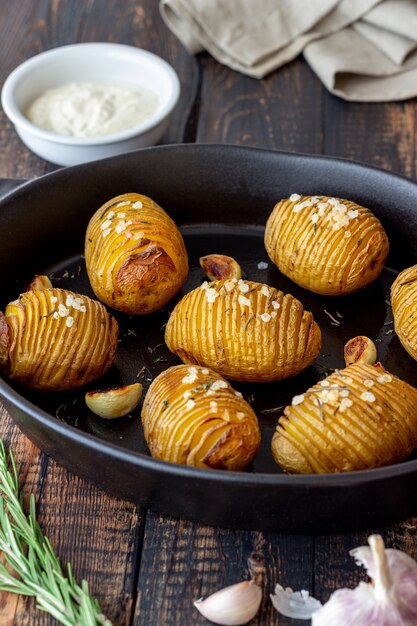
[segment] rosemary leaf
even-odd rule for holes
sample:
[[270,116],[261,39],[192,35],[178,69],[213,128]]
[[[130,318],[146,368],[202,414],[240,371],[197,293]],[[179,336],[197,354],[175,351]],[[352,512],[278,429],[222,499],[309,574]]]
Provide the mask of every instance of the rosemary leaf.
[[65,626],[112,626],[110,621],[102,614],[99,604],[90,594],[87,582],[84,580],[78,585],[68,564],[67,577],[63,572],[60,562],[48,539],[43,533],[37,520],[34,495],[30,495],[29,513],[25,514],[22,496],[19,491],[18,475],[14,458],[12,453],[7,454],[3,443],[0,439],[0,550],[3,554],[6,564],[11,567],[12,571],[0,562],[0,590],[27,596],[35,596],[38,609],[48,613]]

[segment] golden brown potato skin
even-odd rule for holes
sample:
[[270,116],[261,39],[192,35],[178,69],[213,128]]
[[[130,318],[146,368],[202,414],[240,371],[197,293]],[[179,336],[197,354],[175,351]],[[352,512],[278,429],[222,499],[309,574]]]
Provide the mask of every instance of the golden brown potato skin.
[[145,398],[142,413],[142,421],[146,440],[153,457],[171,462],[205,468],[233,470],[243,470],[251,463],[260,446],[260,432],[257,418],[250,406],[222,377],[206,368],[180,365],[165,370],[152,383]]
[[391,301],[395,330],[403,346],[412,357],[417,360],[417,264],[404,270],[398,275],[391,288]]
[[164,337],[168,347],[185,363],[206,366],[233,380],[251,382],[265,382],[294,376],[312,363],[319,354],[321,347],[321,333],[310,312],[304,310],[302,304],[292,296],[265,285],[251,281],[231,279],[202,285],[189,293],[177,304],[169,319]]
[[148,197],[133,192],[115,197],[101,207],[92,217],[87,228],[85,243],[85,254],[87,270],[91,285],[98,299],[111,307],[130,314],[146,314],[160,309],[180,290],[188,275],[188,259],[182,236],[174,222],[161,207]]
[[389,250],[389,244],[387,236],[380,221],[367,209],[351,201],[323,196],[303,196],[296,200],[282,199],[274,208],[267,222],[265,234],[265,245],[268,255],[282,273],[301,286],[318,294],[331,295],[340,295],[349,293],[364,287],[378,277],[381,272]]
[[[8,304],[1,324],[4,341],[0,343],[7,346],[3,353],[4,359],[0,359],[0,365],[8,377],[30,388],[45,391],[58,391],[78,388],[99,377],[107,371],[114,361],[118,337],[118,325],[116,320],[110,316],[102,304],[87,297],[62,289],[53,288],[31,290],[20,295],[19,299]],[[69,302],[76,300],[75,309]]]
[[334,473],[376,468],[399,462],[407,458],[417,445],[417,390],[388,372],[367,364],[355,364],[334,373],[299,396],[294,398],[291,406],[287,406],[279,420],[272,442],[272,450],[275,461],[287,472],[304,474],[311,473]]

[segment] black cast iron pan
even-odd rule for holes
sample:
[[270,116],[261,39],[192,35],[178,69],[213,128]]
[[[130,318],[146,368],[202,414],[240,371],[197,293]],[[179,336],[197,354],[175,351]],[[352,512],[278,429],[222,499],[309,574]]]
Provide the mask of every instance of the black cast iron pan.
[[[34,274],[48,273],[54,284],[92,296],[82,255],[85,229],[92,212],[113,196],[128,192],[140,192],[154,198],[181,226],[191,263],[190,277],[181,294],[198,285],[204,278],[197,262],[200,255],[219,252],[236,257],[249,279],[265,282],[297,296],[313,313],[323,332],[323,351],[316,364],[291,380],[268,384],[234,384],[252,404],[262,423],[263,446],[252,468],[243,473],[199,470],[150,459],[140,426],[140,406],[131,417],[107,422],[91,414],[83,403],[84,391],[41,395],[0,379],[0,392],[15,422],[37,446],[74,472],[89,479],[114,494],[162,512],[220,526],[290,532],[335,531],[363,528],[416,515],[417,455],[398,465],[376,470],[336,475],[291,476],[282,474],[271,458],[270,440],[281,408],[332,368],[343,367],[343,344],[351,337],[362,333],[376,340],[380,359],[388,369],[417,387],[417,363],[410,358],[394,335],[388,289],[398,270],[417,262],[417,185],[410,181],[367,166],[328,158],[288,154],[230,146],[202,145],[182,145],[148,149],[85,165],[63,169],[19,187],[0,202],[0,266],[2,270],[1,309],[24,289]],[[383,223],[390,237],[391,253],[381,278],[359,293],[339,298],[321,297],[300,288],[281,275],[268,259],[262,242],[265,222],[276,201],[292,193],[345,197],[371,208]],[[116,364],[103,379],[90,385],[89,389],[141,381],[146,389],[154,376],[178,360],[168,352],[163,340],[164,326],[177,297],[166,309],[147,317],[132,317],[116,313],[122,332]]]

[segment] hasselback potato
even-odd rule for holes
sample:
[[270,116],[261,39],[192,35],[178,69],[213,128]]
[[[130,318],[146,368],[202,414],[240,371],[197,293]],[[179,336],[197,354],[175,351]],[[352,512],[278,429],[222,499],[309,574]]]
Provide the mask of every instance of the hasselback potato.
[[178,365],[165,370],[152,383],[145,398],[142,413],[144,432],[152,456],[166,461],[206,468],[241,470],[251,463],[258,450],[260,443],[260,433],[257,418],[250,406],[220,375],[206,368],[195,366]]
[[242,280],[231,279],[206,283],[187,294],[176,306],[169,319],[165,334],[165,340],[169,349],[181,358],[184,363],[206,366],[233,380],[252,382],[263,382],[282,379],[295,375],[312,363],[320,352],[321,344],[321,333],[310,312],[304,310],[302,304],[292,296],[260,283]]
[[92,217],[87,228],[85,243],[85,254],[87,270],[91,285],[98,299],[111,307],[130,314],[146,314],[162,308],[181,288],[188,276],[188,260],[182,236],[174,222],[161,207],[148,197],[134,193],[128,193],[114,198],[102,206]]
[[417,264],[404,270],[398,275],[391,288],[391,301],[395,330],[403,346],[412,357],[417,360]]
[[389,248],[388,238],[380,221],[367,209],[351,201],[323,196],[300,196],[294,193],[290,198],[281,200],[274,208],[267,222],[265,234],[265,244],[268,255],[282,273],[301,286],[314,292],[326,295],[342,295],[358,290],[371,282],[381,273]]
[[52,288],[31,290],[20,295],[18,299],[8,304],[4,314],[0,313],[0,363],[2,370],[8,377],[34,389],[46,391],[54,391],[74,389],[80,387],[104,374],[114,361],[118,337],[118,324],[101,303],[64,289]]
[[276,462],[287,472],[300,473],[332,473],[375,468],[399,462],[407,458],[417,444],[417,390],[393,375],[378,367],[366,364],[354,364],[342,370],[337,371],[302,394],[295,396],[280,418],[272,442],[272,451]]

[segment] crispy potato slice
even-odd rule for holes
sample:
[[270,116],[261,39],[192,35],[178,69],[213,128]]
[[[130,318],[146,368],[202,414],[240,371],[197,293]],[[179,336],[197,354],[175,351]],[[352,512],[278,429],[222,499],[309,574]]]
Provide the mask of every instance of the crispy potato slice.
[[240,381],[261,382],[283,379],[297,374],[313,362],[320,352],[321,344],[321,333],[310,312],[305,311],[301,303],[292,296],[260,283],[232,279],[225,281],[217,281],[210,284],[206,283],[186,295],[176,306],[169,319],[165,334],[165,340],[169,349],[180,357],[183,362],[210,367],[227,378]]
[[114,198],[98,209],[91,219],[87,229],[85,243],[85,254],[87,270],[91,285],[98,299],[111,307],[130,314],[146,314],[160,309],[181,289],[188,275],[188,259],[182,236],[174,222],[161,207],[148,197],[134,193],[127,193]]
[[[3,371],[12,379],[34,389],[49,391],[67,390],[78,388],[99,377],[107,371],[114,361],[118,336],[118,324],[101,303],[84,296],[59,288],[45,289],[32,289],[20,295],[18,299],[8,304],[6,308],[3,321],[0,318],[0,335],[7,338],[6,359],[1,359]],[[0,351],[4,355],[5,351],[3,347]]]
[[206,468],[234,470],[242,470],[251,463],[260,446],[260,432],[257,418],[250,406],[220,375],[204,367],[180,365],[165,370],[152,383],[145,398],[142,413],[142,421],[146,440],[152,456],[166,461]]
[[292,404],[284,409],[284,414],[280,417],[272,442],[272,452],[275,460],[287,473],[333,473],[376,468],[405,460],[417,445],[417,390],[393,375],[377,367],[360,363],[335,372],[292,400]]
[[398,275],[391,288],[391,302],[394,321],[394,327],[397,335],[401,343],[405,349],[413,358],[417,360],[417,264],[404,270]]
[[317,293],[327,295],[340,295],[350,293],[368,285],[381,273],[389,250],[388,238],[381,223],[370,210],[351,201],[323,196],[300,196],[294,193],[290,198],[281,200],[274,208],[267,222],[265,234],[265,246],[268,254],[281,272],[303,287]]

